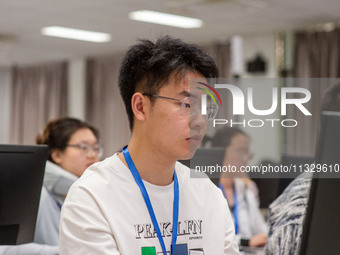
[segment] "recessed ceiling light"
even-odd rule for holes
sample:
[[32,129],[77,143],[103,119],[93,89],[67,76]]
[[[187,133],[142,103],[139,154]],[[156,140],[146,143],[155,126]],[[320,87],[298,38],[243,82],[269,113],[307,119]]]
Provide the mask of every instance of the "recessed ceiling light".
[[111,35],[106,33],[95,32],[91,31],[75,29],[71,28],[56,26],[50,26],[52,27],[48,27],[42,28],[41,33],[44,35],[58,37],[64,38],[71,39],[86,41],[99,43],[103,42],[107,42],[111,40]]
[[130,19],[140,21],[152,23],[164,25],[177,27],[184,28],[198,28],[202,26],[203,25],[203,21],[199,19],[182,16],[165,13],[151,11],[145,10],[140,10],[142,11],[137,11],[129,13],[129,17]]

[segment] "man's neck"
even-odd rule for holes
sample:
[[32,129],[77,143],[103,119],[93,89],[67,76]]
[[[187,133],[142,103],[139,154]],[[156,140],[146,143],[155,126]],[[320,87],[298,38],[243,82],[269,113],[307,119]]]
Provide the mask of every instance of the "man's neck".
[[[154,148],[150,148],[151,146],[146,143],[140,142],[132,137],[129,143],[128,147],[130,155],[142,179],[152,184],[162,186],[168,185],[172,183],[174,176],[174,169],[176,161],[171,161],[167,156],[162,154]],[[125,165],[127,166],[123,153],[118,154],[118,156]]]

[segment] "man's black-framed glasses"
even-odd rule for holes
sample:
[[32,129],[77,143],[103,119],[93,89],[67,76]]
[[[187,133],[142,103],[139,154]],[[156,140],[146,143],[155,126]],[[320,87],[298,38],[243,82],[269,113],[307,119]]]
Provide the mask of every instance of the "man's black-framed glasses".
[[[198,99],[196,97],[190,96],[192,97],[187,97],[182,100],[173,98],[156,95],[145,93],[142,94],[145,96],[157,98],[175,101],[176,102],[181,104],[181,111],[182,115],[188,117],[192,117],[200,107],[200,103]],[[207,116],[208,120],[213,120],[215,117],[218,111],[218,106],[214,105],[213,102],[209,102],[207,106],[206,115],[203,115],[203,117]]]

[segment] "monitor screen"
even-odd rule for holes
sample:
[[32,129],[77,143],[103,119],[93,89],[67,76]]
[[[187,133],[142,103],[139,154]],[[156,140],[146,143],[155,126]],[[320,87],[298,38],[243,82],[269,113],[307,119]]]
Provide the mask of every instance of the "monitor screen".
[[[339,169],[340,161],[340,113],[330,112],[323,112],[321,120],[321,127],[319,136],[315,163],[323,165],[328,172],[324,173],[313,173],[313,178],[311,186],[306,216],[303,229],[300,254],[304,255],[329,254],[339,254],[340,248],[339,236],[340,230],[340,173]],[[331,166],[333,169],[333,173],[331,173]]]
[[27,243],[33,241],[36,221],[39,204],[40,196],[44,175],[45,165],[47,158],[47,146],[39,145],[32,146],[18,145],[0,145],[0,245],[13,245]]

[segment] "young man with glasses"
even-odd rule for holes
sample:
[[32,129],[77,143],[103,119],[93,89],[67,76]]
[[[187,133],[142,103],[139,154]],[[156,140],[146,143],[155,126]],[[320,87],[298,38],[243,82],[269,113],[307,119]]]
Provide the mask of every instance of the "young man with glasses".
[[217,109],[209,104],[206,114],[202,115],[200,102],[202,93],[197,82],[192,89],[191,79],[215,78],[219,75],[213,59],[196,46],[184,43],[180,40],[165,36],[153,43],[144,39],[129,49],[121,65],[119,80],[120,91],[125,104],[132,134],[129,144],[119,153],[89,168],[78,183],[72,187],[62,211],[60,254],[123,254],[127,255],[186,254],[238,254],[238,248],[234,238],[234,228],[227,204],[218,188],[207,178],[190,178],[190,170],[176,161],[190,158],[198,147],[205,132],[208,119],[213,119]]

